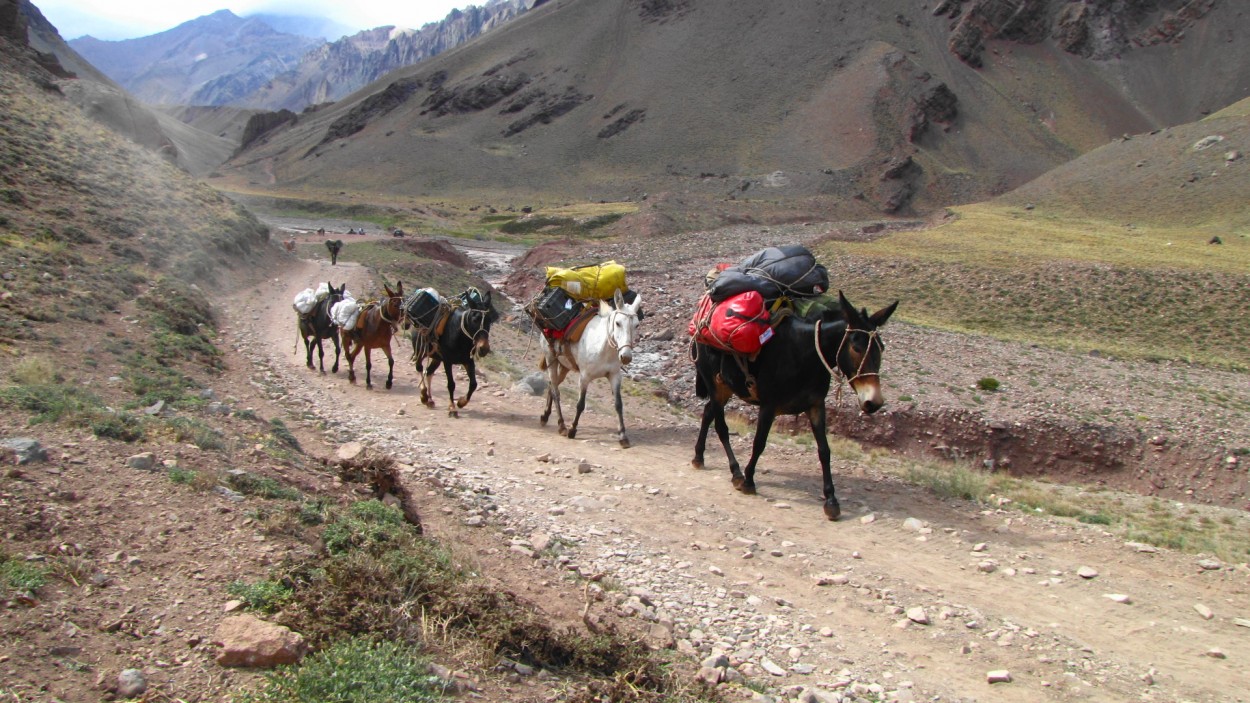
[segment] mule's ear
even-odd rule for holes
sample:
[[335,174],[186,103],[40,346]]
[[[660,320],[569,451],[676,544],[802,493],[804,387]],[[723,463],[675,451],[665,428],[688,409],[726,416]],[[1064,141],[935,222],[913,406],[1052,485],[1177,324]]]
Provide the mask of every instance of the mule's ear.
[[396,295],[403,298],[403,285],[401,280],[397,284],[397,288]]
[[858,314],[854,307],[847,299],[840,289],[838,293],[839,304],[842,311],[843,319],[849,322],[856,320],[858,318]]
[[894,312],[900,302],[896,300],[894,303],[878,311],[869,317],[869,321],[874,328],[879,327],[885,324]]
[[639,319],[641,319],[641,304],[642,306],[641,295],[635,294],[634,300],[629,306],[631,311],[639,315]]
[[612,312],[614,309],[610,303],[603,299],[600,299],[600,308],[599,315],[606,315]]
[[624,307],[624,301],[621,289],[617,288],[614,292],[613,296],[614,306],[616,309],[620,309]]

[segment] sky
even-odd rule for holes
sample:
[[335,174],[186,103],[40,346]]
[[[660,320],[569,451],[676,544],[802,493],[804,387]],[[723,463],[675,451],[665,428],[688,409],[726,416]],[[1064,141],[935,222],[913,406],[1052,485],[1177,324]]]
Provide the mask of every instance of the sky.
[[98,39],[117,40],[146,36],[170,29],[185,22],[226,8],[241,17],[258,13],[292,15],[329,18],[356,31],[386,25],[414,28],[443,19],[452,9],[485,4],[486,0],[31,0],[67,41],[88,34]]

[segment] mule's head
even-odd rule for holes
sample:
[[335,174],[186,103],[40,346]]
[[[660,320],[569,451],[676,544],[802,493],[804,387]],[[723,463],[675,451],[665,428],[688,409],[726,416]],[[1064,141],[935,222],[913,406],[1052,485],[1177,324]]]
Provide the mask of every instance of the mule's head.
[[897,307],[898,301],[870,315],[866,309],[856,310],[840,291],[839,298],[842,316],[847,325],[838,351],[837,364],[839,369],[846,377],[850,386],[857,396],[860,409],[868,415],[880,409],[885,403],[879,380],[879,371],[884,344],[878,333],[878,328],[886,323]]
[[[491,351],[489,339],[490,326],[498,318],[498,314],[492,307],[484,310],[478,309],[470,309],[463,311],[462,326],[471,339],[472,355],[479,358],[488,355]],[[489,302],[489,295],[486,300]]]
[[403,309],[402,305],[404,296],[402,281],[397,283],[397,287],[393,290],[385,283],[383,284],[384,298],[379,301],[379,308],[382,314],[383,319],[389,322],[398,323],[402,318]]
[[632,361],[633,347],[637,341],[639,313],[641,306],[641,296],[636,296],[631,303],[625,303],[619,289],[614,295],[613,305],[604,301],[600,301],[600,315],[606,315],[608,319],[608,343],[617,350],[618,358],[622,365],[627,365]]

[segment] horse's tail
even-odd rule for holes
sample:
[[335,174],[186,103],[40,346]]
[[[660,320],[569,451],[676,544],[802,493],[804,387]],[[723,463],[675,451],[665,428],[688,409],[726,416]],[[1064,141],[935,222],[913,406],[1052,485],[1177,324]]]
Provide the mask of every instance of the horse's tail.
[[549,368],[547,356],[543,355],[539,361],[539,369],[544,371]]

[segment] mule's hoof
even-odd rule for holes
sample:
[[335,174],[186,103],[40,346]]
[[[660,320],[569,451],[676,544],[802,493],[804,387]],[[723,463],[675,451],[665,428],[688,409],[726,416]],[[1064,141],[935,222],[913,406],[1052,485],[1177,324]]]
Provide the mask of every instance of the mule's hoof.
[[568,429],[566,427],[562,426],[558,428],[558,434],[565,436],[569,435]]
[[453,410],[449,410],[449,417],[458,418],[459,418],[458,412],[456,410],[452,409]]
[[546,416],[542,416],[539,418],[540,426],[541,426],[545,427],[548,423],[548,419],[550,419]]
[[570,428],[567,432],[566,436],[570,439],[574,439],[576,435],[576,429],[574,429]]
[[627,449],[631,447],[630,441],[626,438],[622,438],[620,441],[620,445],[622,449]]
[[835,521],[839,519],[840,515],[840,506],[836,500],[834,500],[825,504],[823,509],[828,520]]
[[692,459],[691,464],[692,468],[700,470],[704,468],[704,462],[699,459]]
[[388,380],[385,385],[385,388],[389,390],[390,389],[392,388],[392,381]]
[[456,403],[457,407],[462,408],[466,407],[469,402],[467,398],[464,397],[457,399]]
[[732,481],[733,485],[738,491],[748,495],[752,495],[756,494],[756,487],[752,484],[747,484],[744,478],[733,478]]

